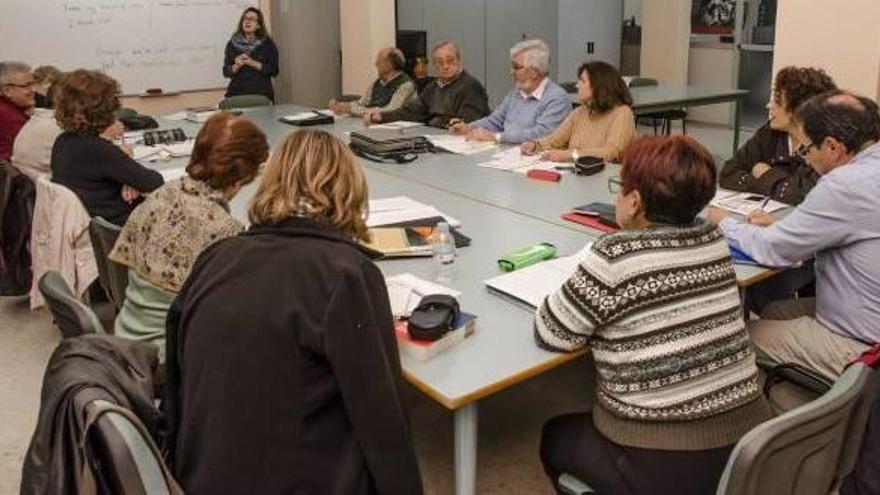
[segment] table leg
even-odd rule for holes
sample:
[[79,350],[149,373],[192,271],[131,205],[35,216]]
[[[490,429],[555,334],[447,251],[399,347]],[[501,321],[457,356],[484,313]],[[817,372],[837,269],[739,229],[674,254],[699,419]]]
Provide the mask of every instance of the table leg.
[[454,439],[455,447],[455,495],[472,495],[476,493],[477,442],[478,428],[478,419],[477,402],[473,402],[460,408],[455,411]]
[[741,105],[742,98],[737,98],[735,102],[734,122],[733,137],[733,155],[735,155],[739,147],[740,127],[741,108],[742,104]]

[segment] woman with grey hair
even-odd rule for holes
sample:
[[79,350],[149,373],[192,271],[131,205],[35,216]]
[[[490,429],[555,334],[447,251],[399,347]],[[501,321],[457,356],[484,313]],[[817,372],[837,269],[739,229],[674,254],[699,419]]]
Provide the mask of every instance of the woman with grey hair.
[[514,87],[505,97],[501,104],[488,116],[468,124],[460,121],[453,124],[451,129],[454,134],[465,135],[470,140],[520,143],[537,139],[549,133],[563,121],[570,111],[571,105],[567,93],[548,77],[550,62],[550,52],[546,43],[539,39],[521,41],[510,49],[511,71]]

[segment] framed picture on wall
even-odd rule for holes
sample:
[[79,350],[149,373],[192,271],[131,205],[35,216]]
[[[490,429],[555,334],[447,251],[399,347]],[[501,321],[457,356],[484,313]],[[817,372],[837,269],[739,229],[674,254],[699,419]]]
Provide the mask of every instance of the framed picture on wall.
[[702,35],[733,36],[735,27],[736,11],[736,0],[692,0],[691,21],[691,34]]

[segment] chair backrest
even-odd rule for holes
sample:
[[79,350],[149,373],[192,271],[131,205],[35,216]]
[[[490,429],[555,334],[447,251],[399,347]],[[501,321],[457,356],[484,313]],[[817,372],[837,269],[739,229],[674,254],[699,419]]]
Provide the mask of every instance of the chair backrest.
[[657,86],[659,84],[657,80],[652,78],[642,77],[633,77],[629,82],[628,86],[631,87]]
[[117,312],[121,309],[125,298],[125,292],[128,282],[128,270],[127,266],[117,263],[109,259],[109,255],[112,250],[121,231],[120,227],[107,221],[101,217],[92,217],[89,226],[89,232],[99,275],[101,285],[113,303]]
[[263,95],[253,94],[243,95],[233,96],[225,98],[219,103],[218,108],[225,110],[239,108],[247,108],[254,107],[271,106],[273,103],[269,98]]
[[85,304],[76,298],[62,276],[57,271],[49,270],[38,281],[38,288],[46,302],[53,317],[55,323],[65,339],[88,333],[103,333],[104,329],[97,315]]
[[167,469],[154,442],[141,422],[132,414],[125,414],[119,411],[119,407],[105,400],[94,400],[88,404],[92,414],[98,414],[97,418],[88,432],[88,440],[95,462],[94,473],[97,479],[97,484],[109,493],[133,495],[159,495],[170,494],[176,491],[166,478]]
[[852,470],[865,430],[868,414],[873,397],[873,373],[871,368],[859,363],[849,367],[827,393],[815,400],[761,424],[750,431],[735,446],[719,484],[717,495],[777,494],[782,495],[827,495],[836,491],[842,478]]

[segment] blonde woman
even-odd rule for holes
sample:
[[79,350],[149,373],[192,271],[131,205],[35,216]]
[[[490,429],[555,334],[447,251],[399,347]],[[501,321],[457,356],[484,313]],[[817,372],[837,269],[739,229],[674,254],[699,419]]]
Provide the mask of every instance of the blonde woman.
[[173,470],[187,493],[422,493],[420,476],[401,399],[401,368],[392,328],[392,319],[383,275],[357,242],[368,237],[364,216],[368,198],[364,175],[345,144],[323,131],[300,130],[284,139],[272,154],[250,208],[251,229],[241,235],[217,242],[201,255],[168,315],[168,392]]

